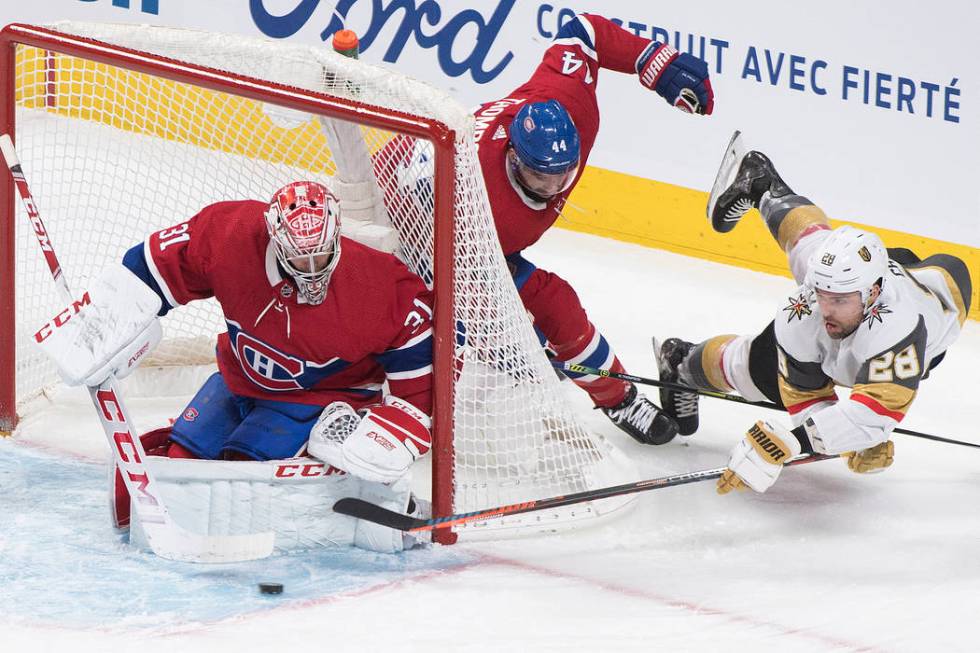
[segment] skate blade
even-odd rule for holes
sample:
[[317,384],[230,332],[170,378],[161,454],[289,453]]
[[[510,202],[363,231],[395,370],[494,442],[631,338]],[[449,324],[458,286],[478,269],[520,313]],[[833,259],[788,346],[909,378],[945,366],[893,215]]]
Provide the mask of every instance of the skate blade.
[[660,371],[663,369],[661,351],[662,344],[655,335],[652,338],[652,344],[654,352],[655,360],[658,370],[658,376],[663,373]]
[[747,149],[742,141],[740,131],[736,130],[726,148],[710,194],[707,209],[707,217],[711,221],[718,198],[732,182],[738,170],[739,163],[746,153]]

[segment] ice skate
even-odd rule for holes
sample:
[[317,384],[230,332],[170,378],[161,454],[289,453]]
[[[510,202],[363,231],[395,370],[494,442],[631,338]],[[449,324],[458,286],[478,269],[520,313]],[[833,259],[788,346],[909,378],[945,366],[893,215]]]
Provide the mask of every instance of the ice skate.
[[[678,434],[683,435],[691,435],[697,431],[699,423],[698,395],[694,392],[683,392],[667,388],[660,388],[660,398],[663,409],[673,417],[678,426]],[[682,361],[695,345],[677,338],[669,338],[661,344],[655,337],[653,343],[654,351],[659,370],[660,380],[669,383],[681,383],[678,369]]]
[[753,208],[757,208],[764,193],[769,192],[773,198],[793,193],[791,189],[785,184],[766,155],[757,151],[746,152],[744,144],[740,137],[740,132],[736,131],[726,149],[709,198],[707,213],[715,230],[724,233],[731,231],[742,217]]
[[636,387],[631,384],[623,401],[615,407],[601,408],[608,418],[622,430],[641,443],[656,445],[664,444],[673,439],[677,432],[677,425],[672,418],[645,397],[637,392]]

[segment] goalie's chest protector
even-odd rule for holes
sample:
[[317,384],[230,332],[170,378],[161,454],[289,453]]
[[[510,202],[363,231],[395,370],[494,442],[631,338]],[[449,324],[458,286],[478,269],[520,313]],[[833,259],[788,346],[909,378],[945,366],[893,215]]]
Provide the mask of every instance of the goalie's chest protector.
[[218,340],[218,364],[229,388],[238,394],[276,399],[286,399],[308,403],[323,403],[323,392],[333,390],[372,397],[379,390],[385,374],[371,354],[382,352],[402,325],[395,322],[395,294],[397,267],[389,260],[390,255],[367,248],[347,239],[342,239],[341,259],[330,279],[325,301],[316,307],[302,302],[295,286],[281,275],[267,237],[262,232],[252,245],[236,251],[233,264],[213,266],[211,274],[214,294],[222,306],[228,329]]

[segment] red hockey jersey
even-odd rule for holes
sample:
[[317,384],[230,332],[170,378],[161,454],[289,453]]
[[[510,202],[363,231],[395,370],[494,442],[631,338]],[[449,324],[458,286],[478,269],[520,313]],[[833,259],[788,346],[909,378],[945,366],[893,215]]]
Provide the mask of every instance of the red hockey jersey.
[[228,331],[218,336],[217,364],[230,390],[248,397],[322,405],[341,400],[360,407],[379,400],[382,383],[387,379],[390,392],[431,413],[432,356],[431,301],[423,282],[394,257],[342,237],[340,260],[331,277],[324,302],[314,307],[302,301],[292,281],[281,273],[265,224],[266,203],[248,200],[217,203],[207,207],[188,221],[155,233],[128,253],[123,262],[158,293],[164,301],[162,313],[191,301],[213,297],[221,304]]
[[636,59],[651,41],[634,35],[601,16],[582,14],[563,26],[554,42],[546,51],[540,64],[530,79],[505,98],[481,105],[475,113],[479,157],[500,241],[505,255],[520,251],[536,242],[556,220],[578,179],[569,188],[546,203],[534,202],[520,193],[509,175],[506,159],[510,122],[524,104],[554,99],[560,102],[570,114],[578,130],[581,150],[579,177],[584,169],[599,128],[599,113],[596,95],[598,72],[600,68],[635,74]]

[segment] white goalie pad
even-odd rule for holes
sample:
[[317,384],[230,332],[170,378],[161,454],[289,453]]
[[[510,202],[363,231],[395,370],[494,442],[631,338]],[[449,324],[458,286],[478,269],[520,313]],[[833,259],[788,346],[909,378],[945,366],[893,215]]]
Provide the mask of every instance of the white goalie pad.
[[[357,546],[385,553],[400,552],[407,544],[401,532],[371,524],[333,512],[332,506],[338,499],[346,497],[364,498],[394,510],[404,511],[409,504],[409,481],[390,486],[368,483],[312,458],[299,458],[269,461],[213,461],[150,457],[149,461],[172,520],[192,533],[204,535],[244,535],[271,531],[275,533],[275,552],[280,553],[329,546]],[[133,520],[130,531],[130,543],[141,548],[147,548],[147,542],[138,520]]]

